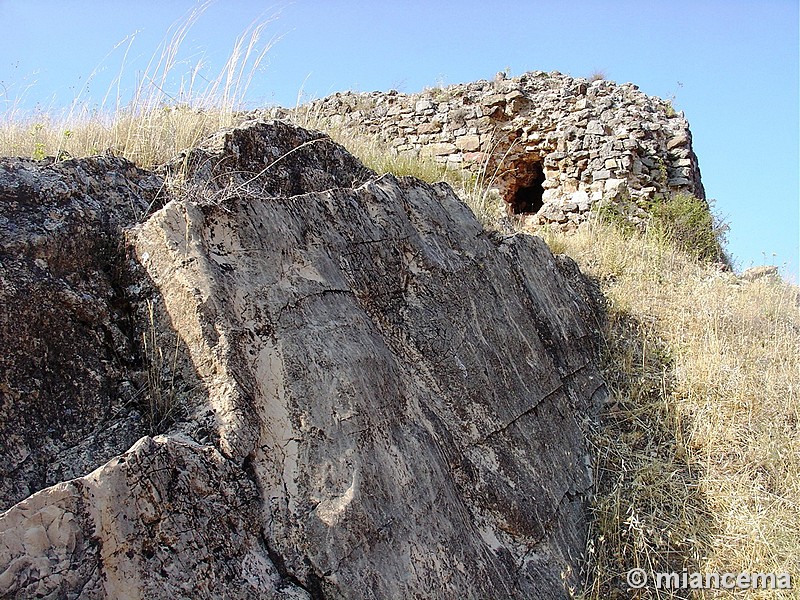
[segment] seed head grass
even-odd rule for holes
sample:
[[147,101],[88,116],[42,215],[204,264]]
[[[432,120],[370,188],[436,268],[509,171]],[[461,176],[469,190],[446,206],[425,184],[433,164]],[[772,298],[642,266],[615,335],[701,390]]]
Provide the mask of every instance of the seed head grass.
[[[587,598],[628,597],[624,573],[635,566],[654,571],[789,573],[800,578],[800,326],[800,292],[775,276],[749,282],[676,248],[662,237],[626,233],[601,221],[593,221],[571,234],[548,232],[544,236],[551,246],[575,258],[584,272],[598,280],[610,306],[602,360],[612,394],[593,438],[597,487],[594,503]],[[746,598],[795,598],[797,592],[740,592]],[[638,597],[685,597],[689,592],[642,590]],[[710,591],[690,597],[719,597]]]
[[[22,111],[20,99],[3,98],[7,107],[0,116],[0,155],[29,157],[34,159],[80,157],[109,152],[128,159],[145,168],[150,168],[166,162],[180,151],[192,147],[218,129],[234,125],[242,120],[241,108],[250,85],[268,51],[276,41],[275,37],[264,42],[265,29],[273,19],[257,19],[235,39],[227,61],[216,75],[209,75],[201,59],[188,69],[179,51],[190,29],[213,2],[209,0],[196,6],[172,26],[142,73],[137,75],[133,93],[127,101],[122,98],[123,81],[127,79],[126,60],[135,36],[131,36],[117,45],[126,48],[119,71],[99,105],[94,105],[79,93],[67,110],[58,112],[37,110],[33,113]],[[94,71],[87,79],[91,81],[95,75]]]

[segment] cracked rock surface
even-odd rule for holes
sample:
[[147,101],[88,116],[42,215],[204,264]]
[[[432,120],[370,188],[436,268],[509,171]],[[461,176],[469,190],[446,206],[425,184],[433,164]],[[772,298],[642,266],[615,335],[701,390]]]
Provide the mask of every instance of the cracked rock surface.
[[139,359],[131,329],[123,271],[125,253],[121,246],[123,229],[145,215],[164,181],[122,159],[99,157],[88,160],[72,160],[56,163],[10,158],[0,158],[0,511],[48,485],[86,473],[128,449],[144,432],[139,414],[130,410],[134,386],[127,375],[137,370]]
[[[67,481],[36,480],[25,500],[22,485],[12,484],[6,500],[22,500],[0,515],[0,592],[10,597],[217,598],[566,598],[580,584],[586,536],[586,501],[591,483],[585,423],[606,392],[594,362],[594,333],[599,313],[592,291],[571,260],[554,257],[540,239],[523,235],[506,237],[486,232],[447,185],[371,173],[340,147],[320,135],[277,122],[254,121],[220,133],[168,165],[167,172],[182,172],[184,190],[147,217],[126,218],[115,231],[128,286],[116,288],[130,306],[131,338],[148,329],[170,358],[156,365],[172,373],[146,399],[166,398],[171,419],[150,420],[161,432],[114,424],[139,439],[130,448],[75,467]],[[70,327],[104,328],[103,313],[87,320],[52,307],[34,294],[31,303]],[[80,372],[71,379],[109,385],[147,367],[146,356],[96,377]],[[103,400],[77,391],[81,411],[98,411]],[[2,384],[3,411],[21,402]],[[3,283],[14,279],[3,254]],[[140,194],[144,212],[158,206]],[[111,352],[103,340],[92,351]],[[66,169],[96,164],[90,158]],[[39,387],[42,397],[58,391]]]

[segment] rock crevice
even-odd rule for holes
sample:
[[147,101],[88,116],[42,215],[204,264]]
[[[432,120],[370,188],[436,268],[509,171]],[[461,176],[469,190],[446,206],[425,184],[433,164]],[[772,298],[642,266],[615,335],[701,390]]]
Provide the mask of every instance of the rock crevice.
[[[165,172],[182,178],[181,192],[147,216],[128,219],[115,234],[129,256],[128,270],[142,282],[130,303],[153,310],[152,326],[175,350],[174,368],[183,387],[172,399],[179,407],[160,435],[148,436],[96,464],[85,464],[79,478],[65,483],[37,482],[35,492],[0,516],[0,588],[13,598],[33,594],[133,597],[349,598],[454,597],[565,598],[578,586],[587,532],[586,500],[591,485],[585,420],[603,399],[604,385],[595,366],[597,304],[574,263],[555,258],[540,239],[522,235],[503,238],[487,234],[448,186],[373,174],[326,137],[277,122],[254,121],[221,133],[172,162]],[[49,534],[32,543],[28,532],[41,525]],[[78,317],[51,307],[54,317],[73,323]],[[20,407],[18,399],[2,390],[5,407]],[[28,191],[32,203],[43,202],[46,191]],[[162,183],[156,175],[138,173],[159,190]],[[4,281],[14,279],[3,254]],[[90,402],[64,394],[59,401]],[[92,158],[74,168],[96,168]],[[86,223],[86,244],[96,224]]]

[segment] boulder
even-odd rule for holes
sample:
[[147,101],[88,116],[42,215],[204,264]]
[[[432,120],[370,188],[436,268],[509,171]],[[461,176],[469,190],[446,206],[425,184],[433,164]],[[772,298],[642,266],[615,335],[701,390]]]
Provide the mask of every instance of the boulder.
[[[485,231],[447,185],[372,173],[326,137],[277,122],[253,122],[220,133],[167,166],[174,196],[160,208],[145,183],[159,178],[132,168],[112,189],[131,189],[134,214],[83,221],[87,231],[110,231],[110,260],[127,278],[112,306],[130,304],[128,340],[151,329],[156,345],[169,341],[170,361],[183,392],[165,397],[176,405],[172,419],[159,421],[129,448],[99,466],[82,464],[72,479],[46,487],[0,514],[0,596],[163,598],[568,598],[583,580],[591,470],[585,433],[606,390],[595,363],[599,306],[596,293],[571,260],[553,256],[540,239],[524,235],[503,236]],[[46,295],[33,288],[22,321],[62,319],[66,330],[82,324],[88,332],[62,361],[97,355],[98,366],[69,371],[49,353],[32,354],[28,361],[79,385],[111,389],[142,366],[102,328],[115,320],[102,312],[58,312]],[[101,274],[99,256],[77,250],[62,257],[69,270]],[[87,392],[75,418],[100,412],[110,400]],[[66,173],[94,168],[96,158],[57,166]],[[52,402],[53,388],[30,380],[41,402]],[[63,176],[66,197],[80,196],[86,187]],[[86,289],[87,302],[109,303],[105,290]],[[23,402],[3,384],[3,407]],[[37,243],[54,246],[58,239],[45,226]],[[4,289],[17,284],[2,255]],[[55,167],[25,163],[38,176]],[[27,190],[33,206],[46,192]],[[113,194],[100,187],[93,195],[111,201]],[[99,428],[111,418],[104,412],[94,420]],[[9,500],[26,493],[18,485]]]

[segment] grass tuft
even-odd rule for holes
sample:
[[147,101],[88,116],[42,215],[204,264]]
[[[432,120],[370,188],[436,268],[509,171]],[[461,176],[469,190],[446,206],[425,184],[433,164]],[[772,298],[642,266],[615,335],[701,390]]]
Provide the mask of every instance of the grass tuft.
[[[125,58],[100,107],[93,107],[78,94],[68,110],[60,115],[47,112],[24,114],[18,107],[19,102],[13,102],[0,117],[0,156],[24,156],[39,160],[48,157],[64,158],[89,156],[107,152],[126,158],[145,168],[161,165],[182,150],[196,146],[199,141],[221,128],[234,125],[241,120],[240,112],[248,89],[264,58],[276,40],[261,42],[270,19],[254,21],[234,42],[228,60],[216,76],[206,76],[202,60],[187,71],[181,71],[180,48],[189,30],[211,4],[210,0],[196,6],[182,19],[172,26],[165,41],[152,57],[143,74],[137,76],[137,82],[131,99],[124,104],[120,91],[125,72]],[[126,57],[135,36],[131,36],[119,45],[127,43]]]
[[505,206],[498,194],[491,189],[496,172],[490,174],[487,163],[482,164],[477,175],[468,172],[457,165],[450,165],[437,161],[432,157],[420,156],[415,153],[399,153],[392,149],[387,149],[386,145],[373,136],[354,131],[332,123],[310,109],[311,103],[295,108],[290,118],[297,126],[323,131],[334,141],[342,145],[366,166],[380,174],[391,173],[397,176],[412,176],[430,183],[447,182],[465,203],[469,206],[479,221],[487,228],[497,228],[505,215]]

